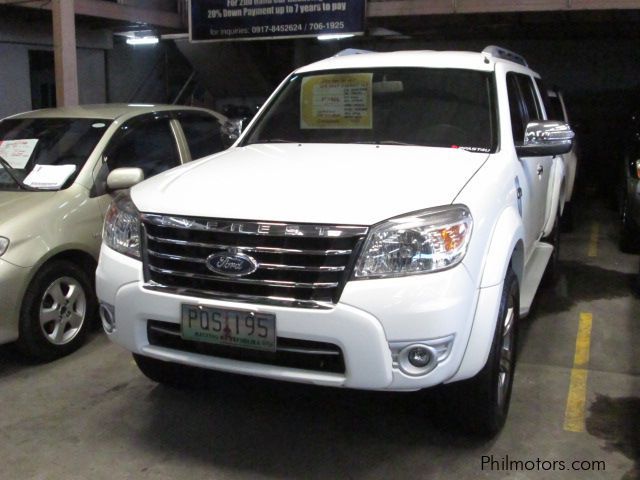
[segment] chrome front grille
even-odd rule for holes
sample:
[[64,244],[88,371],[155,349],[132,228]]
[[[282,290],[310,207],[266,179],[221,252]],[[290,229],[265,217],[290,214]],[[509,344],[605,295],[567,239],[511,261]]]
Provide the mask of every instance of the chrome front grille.
[[[368,228],[359,226],[342,226],[235,221],[143,214],[143,253],[146,288],[243,301],[316,308],[336,303],[348,278]],[[233,252],[248,255],[258,263],[255,272],[240,276],[228,276],[213,272],[206,264],[209,256],[222,252]]]

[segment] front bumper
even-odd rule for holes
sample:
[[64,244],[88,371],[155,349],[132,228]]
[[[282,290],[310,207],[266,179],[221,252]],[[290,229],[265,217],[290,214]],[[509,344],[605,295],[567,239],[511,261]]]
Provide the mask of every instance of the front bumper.
[[[340,302],[331,309],[319,310],[260,305],[208,299],[153,291],[143,288],[142,263],[103,246],[97,271],[97,291],[100,301],[115,307],[115,330],[107,335],[116,343],[132,352],[167,361],[228,372],[322,385],[375,390],[416,390],[436,385],[455,379],[465,357],[479,294],[464,265],[440,273],[399,278],[349,282],[344,290]],[[327,373],[216,357],[150,345],[147,333],[148,320],[179,324],[182,303],[271,313],[276,315],[278,337],[336,344],[343,352],[346,373]],[[443,338],[451,339],[448,352],[432,371],[420,376],[407,375],[394,365],[392,351],[395,345],[431,341]],[[481,352],[477,359],[465,360],[465,372],[477,372],[486,360]]]
[[0,344],[8,343],[17,339],[19,334],[18,326],[20,309],[23,295],[28,283],[30,269],[16,266],[0,258]]

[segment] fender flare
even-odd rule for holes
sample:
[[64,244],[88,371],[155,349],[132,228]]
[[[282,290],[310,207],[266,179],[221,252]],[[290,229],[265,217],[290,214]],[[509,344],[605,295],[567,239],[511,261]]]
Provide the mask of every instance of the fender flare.
[[508,206],[501,214],[496,223],[492,236],[490,245],[485,257],[484,264],[484,268],[480,285],[480,289],[497,285],[502,283],[505,277],[507,269],[511,261],[514,252],[516,252],[515,264],[513,265],[514,271],[520,283],[522,282],[524,266],[524,246],[523,242],[524,236],[524,229],[521,217],[517,209],[513,206]]
[[504,281],[507,270],[511,264],[521,286],[524,267],[524,230],[521,218],[516,206],[509,206],[500,215],[493,232],[490,245],[487,251],[484,262],[484,269],[478,292],[478,299],[472,327],[462,362],[457,372],[447,383],[467,379],[476,375],[486,364],[497,324],[497,318]]
[[543,238],[550,235],[555,224],[559,206],[561,215],[564,208],[564,188],[565,172],[564,161],[562,157],[558,155],[553,158],[553,163],[551,173],[551,178],[549,182],[549,193],[548,193],[546,221],[543,231]]

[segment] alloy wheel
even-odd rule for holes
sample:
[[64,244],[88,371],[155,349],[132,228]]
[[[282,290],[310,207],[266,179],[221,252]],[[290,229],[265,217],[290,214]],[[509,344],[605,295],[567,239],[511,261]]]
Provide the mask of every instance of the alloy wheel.
[[69,343],[78,335],[85,321],[87,306],[86,294],[79,281],[71,277],[61,277],[52,282],[43,294],[39,312],[39,319],[41,328],[47,340],[53,345],[63,345]]

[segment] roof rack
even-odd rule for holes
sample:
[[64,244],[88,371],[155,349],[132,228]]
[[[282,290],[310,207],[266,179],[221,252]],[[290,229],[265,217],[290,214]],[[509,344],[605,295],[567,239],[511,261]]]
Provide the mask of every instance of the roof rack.
[[501,47],[492,45],[485,47],[482,53],[488,54],[494,57],[511,61],[527,67],[529,66],[527,62],[524,57],[511,51]]
[[371,53],[376,53],[376,52],[368,50],[360,49],[349,48],[341,51],[334,55],[334,57],[338,57],[350,55],[364,54]]

